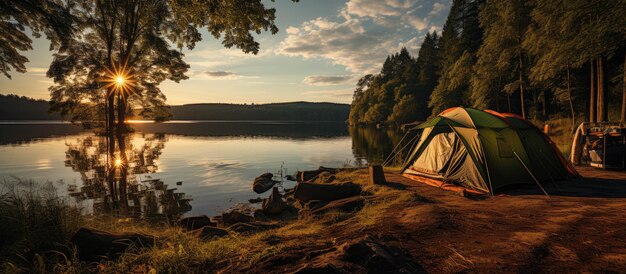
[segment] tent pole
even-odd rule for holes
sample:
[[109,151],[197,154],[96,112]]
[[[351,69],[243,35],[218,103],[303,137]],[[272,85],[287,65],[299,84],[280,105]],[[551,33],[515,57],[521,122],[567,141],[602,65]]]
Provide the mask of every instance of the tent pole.
[[[414,141],[422,135],[418,133],[418,134],[411,139],[408,143],[399,150],[395,152],[396,153],[392,155],[395,157],[400,151],[402,151],[408,146],[414,142]],[[386,161],[382,164],[382,166],[386,166],[387,164],[391,163],[390,160],[394,158],[392,157],[388,157],[388,160],[384,160]],[[405,161],[406,163],[406,160]],[[389,160],[389,163],[388,162]]]
[[385,166],[385,164],[391,159],[394,154],[394,153],[398,147],[402,144],[402,142],[408,135],[410,131],[411,130],[407,131],[398,143],[393,149],[386,159],[384,161],[382,165]]
[[[414,143],[418,140],[418,136],[421,136],[421,134],[422,133],[418,134],[412,139],[411,140],[407,145],[400,150],[404,150],[404,148],[406,148],[409,144],[413,144]],[[403,165],[405,165],[407,161],[408,161],[411,154],[409,153],[403,161]],[[413,147],[412,145],[411,147]]]
[[[468,153],[470,157],[476,166],[477,162],[477,161],[469,151],[466,146],[465,143],[460,135],[450,123],[446,121],[447,124],[450,128],[455,134],[461,141],[468,151]],[[486,155],[485,157],[485,166],[488,180],[491,194],[492,198],[494,196],[492,182],[491,183],[490,173],[487,165],[486,164]],[[482,145],[482,142],[479,140],[480,141],[481,149],[483,152],[485,151]],[[481,137],[479,136],[477,128],[473,128],[477,131],[477,138]],[[481,176],[482,178],[482,173]]]
[[524,163],[519,156],[514,150],[513,152],[516,157],[535,181],[539,187],[544,193],[546,196],[550,197],[543,187],[541,185],[534,175],[532,173]]
[[[488,166],[486,154],[485,154],[484,161],[485,166],[487,173],[489,183],[492,197],[494,196],[494,192],[492,183],[490,175],[489,167]],[[486,153],[483,146],[482,141],[483,140],[479,140],[480,145],[483,152],[483,153]],[[478,129],[476,129],[478,134],[477,135],[478,138],[480,138],[480,134],[478,133]]]

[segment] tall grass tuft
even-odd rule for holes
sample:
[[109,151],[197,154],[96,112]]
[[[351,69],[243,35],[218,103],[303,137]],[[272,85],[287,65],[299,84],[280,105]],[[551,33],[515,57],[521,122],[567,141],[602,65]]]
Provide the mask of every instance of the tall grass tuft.
[[58,263],[66,264],[72,260],[73,254],[69,240],[71,236],[82,224],[82,217],[80,209],[58,196],[56,190],[51,182],[37,182],[30,180],[14,179],[0,181],[0,259],[3,270],[13,270],[48,271]]

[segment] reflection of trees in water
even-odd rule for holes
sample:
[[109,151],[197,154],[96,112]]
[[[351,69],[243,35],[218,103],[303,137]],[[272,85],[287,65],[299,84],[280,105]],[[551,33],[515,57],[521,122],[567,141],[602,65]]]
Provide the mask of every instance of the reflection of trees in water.
[[[157,218],[164,217],[173,220],[191,209],[188,198],[182,193],[176,193],[160,180],[151,178],[149,174],[156,172],[158,168],[156,161],[159,157],[167,139],[164,134],[126,134],[112,138],[101,136],[92,136],[80,138],[74,143],[67,144],[66,158],[65,165],[80,173],[83,184],[79,191],[75,186],[70,186],[70,194],[78,199],[92,199],[94,203],[94,213],[117,214],[127,216],[149,218]],[[146,179],[140,180],[143,175]]]
[[[412,140],[416,133],[411,132],[402,140],[405,132],[393,129],[362,128],[358,127],[350,127],[349,131],[352,138],[352,146],[353,152],[358,163],[362,163],[365,161],[372,164],[382,164],[401,140],[400,148],[405,146],[408,142]],[[407,145],[405,149],[398,153],[390,165],[398,165],[402,163],[411,149],[411,145]]]

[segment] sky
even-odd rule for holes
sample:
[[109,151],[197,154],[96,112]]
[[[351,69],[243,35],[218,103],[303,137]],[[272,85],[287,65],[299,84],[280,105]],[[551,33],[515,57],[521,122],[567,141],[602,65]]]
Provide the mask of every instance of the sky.
[[[218,40],[202,30],[203,40],[192,50],[183,50],[185,61],[191,66],[187,74],[190,78],[177,83],[167,80],[160,87],[171,105],[195,103],[261,103],[301,101],[350,103],[357,79],[369,73],[378,73],[386,57],[406,47],[413,56],[417,56],[421,44],[427,32],[434,31],[440,32],[450,9],[451,0],[301,0],[297,3],[288,0],[264,1],[266,7],[276,7],[276,23],[280,30],[277,34],[264,33],[255,36],[262,46],[257,55],[246,54],[235,48],[225,49]],[[49,99],[48,87],[52,85],[52,80],[44,76],[52,60],[52,52],[48,51],[49,43],[45,38],[33,39],[33,50],[22,53],[30,60],[25,74],[10,72],[13,80],[0,75],[0,94],[10,93],[43,99]]]

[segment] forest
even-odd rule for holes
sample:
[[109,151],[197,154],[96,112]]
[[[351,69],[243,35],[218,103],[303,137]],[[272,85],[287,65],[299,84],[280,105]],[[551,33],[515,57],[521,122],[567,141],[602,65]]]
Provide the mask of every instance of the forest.
[[500,1],[496,0],[454,0],[448,17],[440,34],[435,31],[426,34],[416,59],[404,47],[400,52],[387,57],[379,74],[365,76],[360,79],[354,92],[349,121],[351,125],[396,125],[425,120],[448,108],[460,106],[514,113],[535,121],[545,121],[553,119],[569,119],[573,125],[584,121],[595,122],[615,121],[624,122],[626,118],[626,15],[626,1],[558,0],[551,1],[533,0]]
[[[229,104],[211,103],[176,105],[169,106],[166,111],[172,115],[167,119],[176,120],[220,120],[231,121],[246,120],[307,121],[323,121],[344,122],[348,119],[349,105],[332,103],[298,102],[287,102],[283,103],[253,104]],[[50,111],[50,103],[45,100],[10,94],[6,95],[0,94],[0,120],[62,120],[62,115]],[[144,119],[141,115],[141,109],[130,109],[127,115],[129,119]]]

